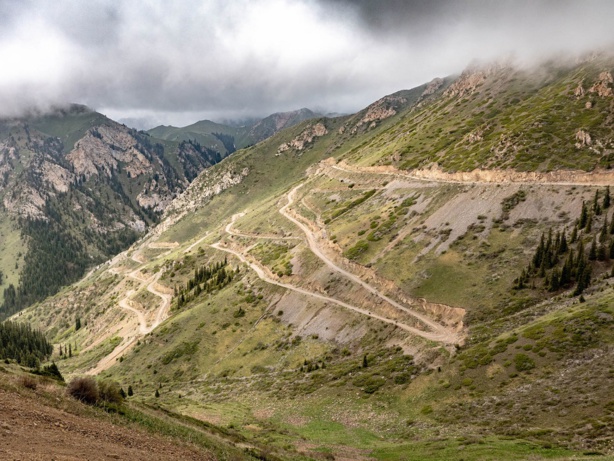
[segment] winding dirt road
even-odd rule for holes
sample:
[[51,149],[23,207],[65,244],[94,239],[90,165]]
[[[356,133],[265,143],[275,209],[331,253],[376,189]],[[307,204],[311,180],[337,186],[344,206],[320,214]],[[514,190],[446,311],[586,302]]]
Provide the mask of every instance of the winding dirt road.
[[363,287],[365,289],[394,307],[409,314],[423,323],[434,331],[431,333],[427,333],[420,330],[422,336],[429,339],[450,344],[458,343],[460,339],[457,333],[441,325],[427,317],[415,311],[404,306],[393,299],[385,295],[356,275],[340,267],[331,259],[325,253],[318,244],[317,237],[308,226],[299,220],[297,215],[289,211],[290,206],[295,202],[294,198],[298,190],[303,187],[305,183],[302,183],[293,189],[287,194],[288,203],[279,210],[280,213],[295,224],[302,230],[306,237],[310,250],[330,268]]
[[[290,191],[287,195],[288,203],[279,210],[281,214],[296,225],[303,231],[308,245],[312,252],[330,268],[363,287],[368,291],[398,309],[413,316],[433,331],[422,330],[392,319],[373,313],[366,309],[355,306],[343,301],[276,280],[269,276],[262,267],[247,258],[242,252],[223,246],[220,241],[210,246],[214,248],[232,254],[248,265],[258,276],[262,280],[268,283],[340,306],[358,313],[398,327],[411,333],[426,339],[447,344],[457,344],[461,339],[457,333],[441,325],[427,317],[404,306],[382,293],[354,274],[336,265],[322,250],[318,244],[317,238],[310,228],[299,220],[289,209],[294,202],[296,193],[304,184],[304,182]],[[232,216],[231,220],[225,227],[225,232],[231,235],[258,239],[272,237],[253,234],[241,233],[233,229],[236,220],[246,214],[239,213]]]
[[[140,266],[126,275],[136,281],[141,285],[135,290],[131,290],[127,292],[125,297],[118,302],[119,307],[128,311],[137,317],[139,325],[138,331],[132,335],[125,337],[119,345],[109,354],[100,360],[96,366],[86,372],[89,375],[96,375],[109,368],[115,363],[117,359],[132,347],[137,339],[153,331],[167,317],[170,307],[172,299],[172,295],[159,291],[155,287],[162,273],[155,274],[148,278],[143,277],[141,270],[145,267],[145,263]],[[144,312],[130,305],[130,299],[132,295],[144,287],[151,293],[162,299],[158,308],[153,322],[149,326]],[[134,261],[143,262],[138,259],[138,255],[134,252],[131,257]]]
[[377,319],[383,322],[394,325],[409,332],[433,341],[444,342],[439,334],[435,333],[426,332],[402,323],[373,313],[367,310],[352,305],[337,299],[314,292],[289,284],[278,281],[269,277],[263,269],[258,265],[250,261],[241,253],[232,249],[222,246],[219,242],[211,245],[214,248],[232,254],[248,265],[257,274],[259,278],[267,283],[274,285],[331,303],[335,304],[366,316]]

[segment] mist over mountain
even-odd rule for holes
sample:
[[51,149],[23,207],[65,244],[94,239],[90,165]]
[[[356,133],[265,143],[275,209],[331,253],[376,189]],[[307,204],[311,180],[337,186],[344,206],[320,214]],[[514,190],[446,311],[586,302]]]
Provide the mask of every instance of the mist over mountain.
[[353,113],[382,95],[404,88],[411,88],[435,77],[459,73],[472,60],[488,61],[513,54],[520,62],[533,62],[552,56],[572,57],[590,50],[607,49],[614,39],[614,33],[605,18],[614,15],[614,5],[606,0],[576,1],[405,1],[387,0],[379,2],[285,0],[178,2],[170,11],[162,1],[120,3],[102,0],[87,5],[61,0],[51,6],[44,2],[2,2],[0,58],[5,70],[0,77],[0,112],[4,115],[21,115],[29,106],[43,109],[72,100],[87,105],[116,120],[132,121],[129,125],[141,128],[163,125],[186,126],[198,120],[232,120],[259,117],[300,107],[318,107],[332,112]]

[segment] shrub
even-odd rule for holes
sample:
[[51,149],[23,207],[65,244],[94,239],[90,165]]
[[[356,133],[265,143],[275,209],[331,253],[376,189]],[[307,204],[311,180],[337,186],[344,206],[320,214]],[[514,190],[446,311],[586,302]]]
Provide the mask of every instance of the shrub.
[[43,376],[48,376],[54,379],[64,382],[64,379],[62,375],[55,362],[51,362],[53,364],[44,366],[40,369],[33,371],[32,373]]
[[534,360],[525,354],[519,353],[514,358],[515,367],[517,371],[527,371],[535,368],[535,364]]
[[117,382],[109,380],[103,380],[98,383],[98,387],[99,399],[107,403],[118,404],[122,403],[123,399],[121,392],[121,388]]
[[22,387],[33,390],[36,390],[38,383],[36,379],[31,376],[27,375],[23,375],[19,380],[19,383]]
[[67,390],[68,394],[74,398],[84,403],[95,405],[99,397],[98,385],[94,379],[90,377],[80,377],[72,380],[69,384]]

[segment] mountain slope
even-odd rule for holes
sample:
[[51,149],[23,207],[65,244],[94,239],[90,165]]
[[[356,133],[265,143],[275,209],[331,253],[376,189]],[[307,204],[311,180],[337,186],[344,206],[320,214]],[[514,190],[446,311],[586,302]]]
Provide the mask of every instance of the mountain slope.
[[[593,61],[528,70],[476,70],[384,97],[356,115],[311,120],[282,131],[258,145],[242,150],[202,173],[165,211],[164,219],[148,236],[77,284],[21,315],[47,331],[54,342],[75,344],[76,356],[59,359],[62,370],[107,375],[137,388],[142,401],[151,402],[161,383],[160,402],[185,414],[217,424],[234,426],[244,437],[276,447],[291,447],[302,456],[317,457],[324,453],[348,459],[403,459],[410,449],[419,459],[469,459],[570,459],[586,452],[612,454],[612,409],[610,387],[612,360],[612,206],[607,199],[614,174],[601,166],[608,152],[607,131],[613,111],[607,83],[591,95],[599,109],[590,125],[580,125],[576,78],[585,75],[585,86],[614,67],[614,61],[602,57]],[[489,118],[496,130],[470,142],[466,132],[447,129],[450,122],[478,126],[487,114],[479,108],[496,85],[500,103],[514,93],[523,112],[507,121],[508,107]],[[551,117],[552,142],[526,147],[527,140],[542,131],[518,129],[520,122]],[[501,152],[491,146],[504,133],[518,133],[517,147]],[[583,145],[574,135],[579,127],[600,139],[601,145]],[[551,94],[558,94],[557,107],[544,103]],[[74,330],[76,316],[86,327]]]
[[0,216],[5,231],[0,266],[7,276],[5,285],[9,291],[9,303],[5,302],[0,309],[4,316],[57,291],[59,287],[70,283],[82,276],[86,268],[101,262],[125,248],[158,219],[158,215],[177,194],[201,171],[222,159],[222,154],[191,143],[161,143],[144,134],[118,124],[82,106],[74,106],[41,116],[0,122],[0,170],[2,174],[0,188],[3,210]]

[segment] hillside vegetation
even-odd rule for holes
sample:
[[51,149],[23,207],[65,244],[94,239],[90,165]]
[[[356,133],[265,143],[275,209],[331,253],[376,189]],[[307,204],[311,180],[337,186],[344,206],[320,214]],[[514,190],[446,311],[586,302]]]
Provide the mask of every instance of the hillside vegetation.
[[[173,199],[203,170],[219,162],[236,149],[233,143],[236,129],[204,121],[183,129],[153,130],[160,138],[121,125],[83,106],[73,105],[47,113],[20,119],[0,120],[0,197],[3,201],[0,216],[0,270],[4,276],[0,280],[0,318],[5,318],[27,306],[57,292],[60,288],[76,281],[89,269],[122,251],[139,238],[152,225],[158,222],[160,215]],[[244,130],[246,138],[254,142],[264,139],[282,128],[314,115],[311,111],[303,110],[295,113],[275,114]],[[207,134],[208,138],[194,137],[193,133]],[[184,134],[170,136],[173,130]]]
[[19,315],[45,330],[55,344],[73,344],[73,358],[55,358],[65,374],[92,373],[135,388],[134,400],[161,406],[233,431],[287,459],[595,459],[606,459],[614,453],[614,409],[610,387],[614,371],[612,290],[614,209],[608,199],[614,176],[608,169],[612,149],[611,126],[614,114],[610,58],[598,57],[571,65],[548,63],[532,71],[503,66],[470,69],[458,77],[444,79],[385,97],[353,116],[308,120],[229,157],[201,174],[167,209],[160,224],[128,249],[76,284]]

